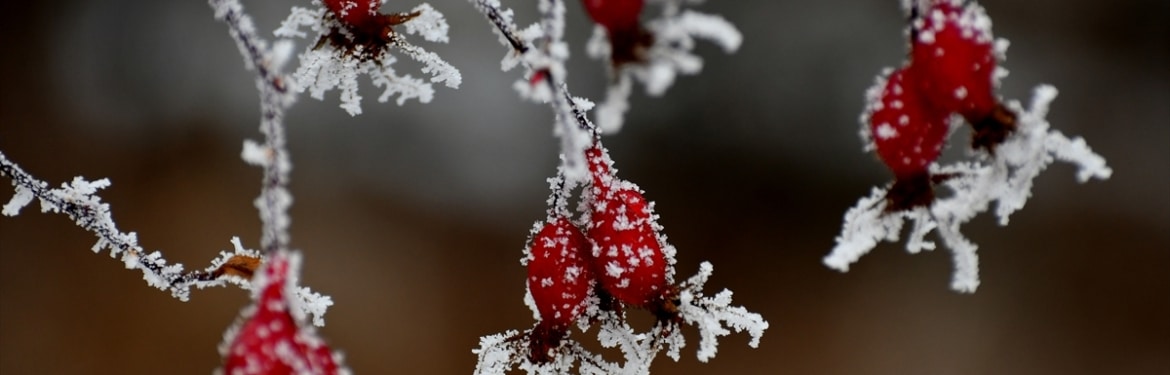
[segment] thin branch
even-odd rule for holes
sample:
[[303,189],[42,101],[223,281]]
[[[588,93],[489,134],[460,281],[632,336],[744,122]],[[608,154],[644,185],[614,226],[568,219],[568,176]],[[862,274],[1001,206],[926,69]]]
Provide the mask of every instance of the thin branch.
[[96,235],[99,239],[92,249],[97,252],[109,247],[112,258],[120,255],[127,269],[139,269],[150,286],[170,291],[173,296],[184,301],[188,300],[191,287],[224,286],[227,282],[248,289],[251,285],[239,273],[230,271],[234,262],[239,262],[243,259],[258,259],[259,254],[242,248],[236,240],[236,251],[222,253],[205,270],[185,272],[182,264],[169,264],[158,251],[147,253],[138,242],[136,232],[123,233],[114,224],[108,204],[102,202],[94,192],[111,184],[105,179],[90,182],[79,177],[57,189],[51,189],[49,185],[26,172],[0,152],[0,174],[11,179],[17,193],[3,209],[3,215],[14,216],[34,198],[38,199],[44,212],[56,212],[65,214],[80,227]]
[[247,162],[264,167],[261,194],[255,203],[259,211],[262,224],[261,246],[266,254],[280,249],[288,250],[289,238],[288,228],[290,220],[287,212],[292,200],[287,188],[291,165],[287,151],[283,121],[285,111],[293,102],[295,98],[288,90],[287,79],[279,70],[281,62],[287,59],[291,49],[278,49],[274,51],[267,47],[267,42],[256,33],[251,18],[244,13],[238,0],[208,0],[215,13],[216,18],[225,22],[229,29],[229,33],[236,42],[247,66],[257,71],[257,83],[261,104],[260,132],[265,136],[265,143],[259,147],[246,142],[243,157]]
[[[261,105],[260,130],[265,139],[262,146],[249,140],[245,141],[241,157],[245,162],[263,167],[263,176],[260,195],[254,203],[259,211],[262,224],[261,246],[265,255],[289,251],[289,229],[290,218],[287,212],[293,199],[287,188],[291,166],[286,145],[284,121],[285,111],[295,102],[295,96],[289,89],[289,80],[279,69],[291,57],[292,47],[290,42],[280,42],[270,49],[267,42],[256,33],[251,19],[244,11],[238,0],[208,0],[217,18],[227,23],[230,34],[237,44],[248,68],[254,68],[257,72],[256,83]],[[305,287],[300,287],[295,295],[303,301],[298,305],[304,314],[313,316],[313,325],[324,326],[323,316],[327,308],[333,304],[331,298],[314,292]]]
[[511,12],[503,13],[499,7],[500,5],[498,0],[471,0],[477,9],[487,17],[490,22],[499,30],[501,36],[504,37],[513,50],[521,54],[527,52],[530,48],[528,44],[521,38],[517,34],[514,23],[511,22]]
[[[563,77],[547,68],[536,68],[529,62],[521,59],[521,63],[529,74],[539,73],[545,75],[544,82],[552,92],[560,94],[550,104],[559,116],[563,115],[575,121],[580,129],[589,132],[594,139],[599,139],[600,135],[596,127],[588,118],[584,109],[573,100],[573,96],[568,89]],[[506,43],[516,54],[521,55],[537,49],[533,44],[520,36],[515,25],[511,20],[511,10],[505,11],[500,9],[499,0],[471,0],[478,10],[496,27],[496,31],[505,39]],[[544,12],[542,22],[547,34],[552,27],[548,25],[550,17],[555,17],[549,12]],[[551,40],[546,39],[546,45],[551,44]],[[554,4],[557,0],[548,0]],[[568,108],[567,112],[561,108]],[[543,50],[547,55],[547,49]]]
[[[0,174],[11,179],[16,191],[15,196],[3,208],[3,215],[13,216],[34,199],[39,199],[43,211],[64,213],[82,228],[95,234],[99,239],[92,249],[95,253],[108,248],[112,257],[120,257],[126,268],[141,270],[148,285],[171,292],[174,297],[184,301],[189,299],[191,287],[223,286],[230,283],[245,289],[251,289],[250,276],[264,259],[260,252],[244,248],[237,239],[233,239],[234,251],[220,253],[207,269],[185,272],[183,264],[169,264],[159,251],[147,252],[138,242],[136,232],[121,232],[113,221],[109,206],[94,193],[111,184],[106,178],[92,182],[79,177],[59,188],[50,188],[48,184],[27,173],[0,152]],[[249,68],[255,68],[258,74],[257,83],[261,100],[261,131],[267,138],[263,147],[245,142],[244,160],[264,167],[262,194],[256,201],[263,223],[263,246],[266,251],[287,248],[288,207],[291,200],[286,189],[289,169],[283,126],[284,111],[293,101],[284,77],[277,72],[283,53],[272,53],[264,40],[258,37],[251,20],[236,0],[210,0],[217,18],[225,21]],[[307,301],[328,299],[304,289],[300,292]],[[312,311],[315,324],[323,324],[319,317],[324,311]]]
[[[600,131],[588,117],[585,112],[592,108],[592,103],[587,100],[575,98],[569,91],[564,79],[564,61],[567,57],[567,48],[561,40],[564,22],[564,2],[556,0],[540,0],[541,21],[538,29],[529,28],[522,31],[513,23],[511,10],[501,10],[499,0],[470,0],[495,28],[503,44],[511,49],[511,54],[505,60],[506,68],[518,63],[524,67],[529,86],[540,84],[547,86],[548,92],[542,93],[538,90],[531,91],[527,96],[538,101],[545,101],[550,105],[556,115],[561,141],[562,164],[567,178],[572,181],[581,181],[589,178],[584,155],[585,149],[600,142]],[[538,48],[531,39],[539,39],[543,42]]]

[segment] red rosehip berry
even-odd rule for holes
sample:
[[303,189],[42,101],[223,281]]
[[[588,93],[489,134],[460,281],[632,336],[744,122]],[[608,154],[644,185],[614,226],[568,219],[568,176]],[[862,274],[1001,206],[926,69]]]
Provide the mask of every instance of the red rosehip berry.
[[532,362],[543,363],[549,360],[548,352],[559,345],[574,321],[585,310],[585,302],[593,285],[593,279],[589,260],[590,254],[587,241],[581,231],[567,218],[558,215],[550,222],[546,222],[530,241],[529,246],[531,257],[528,261],[527,285],[540,316],[540,320],[530,337],[530,351]]
[[938,157],[944,145],[949,129],[947,122],[949,114],[935,109],[926,103],[915,81],[919,76],[913,67],[906,67],[889,74],[876,102],[870,104],[868,125],[878,156],[895,175],[895,184],[888,197],[890,210],[899,210],[928,204],[933,200],[933,196],[928,168]]
[[324,0],[326,7],[347,29],[349,36],[335,30],[318,42],[318,46],[327,41],[353,52],[358,45],[366,48],[362,53],[368,56],[373,56],[386,48],[391,41],[394,32],[392,27],[406,22],[418,16],[419,12],[383,14],[378,12],[381,5],[381,0]]
[[324,0],[326,7],[337,16],[339,20],[348,25],[364,25],[370,22],[373,22],[377,15],[381,4],[381,0]]
[[923,95],[930,101],[931,105],[944,112],[958,112],[974,125],[990,115],[998,103],[994,95],[993,75],[996,68],[997,61],[993,48],[993,38],[990,31],[990,21],[976,5],[963,6],[960,1],[942,0],[933,3],[914,24],[912,47],[912,64],[920,75],[917,83]]
[[974,149],[984,149],[992,153],[1016,128],[1016,115],[996,99],[994,93],[994,76],[997,64],[990,27],[990,20],[979,6],[974,4],[964,5],[958,0],[938,0],[933,3],[912,26],[912,64],[920,76],[917,83],[922,93],[930,105],[944,112],[956,112],[963,116],[974,129],[971,144]]
[[611,186],[615,181],[612,170],[612,162],[609,157],[607,152],[599,145],[595,145],[586,149],[585,154],[586,160],[591,177],[592,183],[595,189],[594,195],[600,196],[609,191]]
[[594,22],[604,27],[608,30],[620,30],[633,29],[639,27],[639,17],[644,5],[644,0],[582,0],[584,7]]
[[639,17],[644,5],[644,0],[582,0],[583,5],[593,21],[606,29],[611,47],[611,59],[614,65],[643,60],[642,55],[642,50],[653,43],[653,37],[640,26]]
[[917,77],[912,66],[894,71],[889,75],[881,92],[879,102],[873,103],[869,115],[869,129],[878,154],[882,160],[897,177],[906,177],[925,172],[931,163],[937,159],[943,146],[948,132],[947,113],[936,110],[925,102],[915,82]]
[[604,189],[601,195],[595,197],[591,207],[591,224],[587,233],[593,244],[594,271],[603,289],[621,302],[634,306],[657,310],[661,309],[669,289],[666,277],[668,264],[654,226],[652,209],[641,192],[634,185]]
[[251,374],[337,374],[340,367],[334,358],[330,349],[312,330],[296,320],[291,313],[289,298],[296,298],[286,294],[291,270],[288,254],[278,252],[269,257],[263,271],[266,279],[252,313],[242,325],[225,353],[223,373],[236,375]]

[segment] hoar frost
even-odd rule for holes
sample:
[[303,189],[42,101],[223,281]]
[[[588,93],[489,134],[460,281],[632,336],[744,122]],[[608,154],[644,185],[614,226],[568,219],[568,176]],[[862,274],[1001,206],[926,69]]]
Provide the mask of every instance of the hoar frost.
[[[126,269],[140,269],[147,284],[158,289],[170,291],[173,296],[184,301],[189,299],[191,287],[204,288],[232,284],[248,290],[251,285],[250,280],[242,275],[222,271],[231,259],[249,258],[261,263],[263,258],[259,251],[244,248],[237,237],[232,239],[233,250],[222,252],[206,269],[187,272],[182,264],[169,264],[160,251],[146,251],[138,242],[138,234],[121,232],[113,221],[109,205],[103,202],[96,192],[111,185],[107,179],[91,181],[78,177],[59,188],[49,188],[48,184],[28,174],[0,152],[0,175],[11,178],[16,192],[12,199],[4,205],[3,214],[7,216],[16,216],[21,208],[36,200],[40,200],[42,212],[62,213],[70,217],[80,227],[95,234],[98,238],[91,250],[97,252],[108,250],[111,257],[119,259]],[[329,298],[302,287],[296,294],[305,315],[312,315],[314,325],[324,325],[323,315],[332,302]]]

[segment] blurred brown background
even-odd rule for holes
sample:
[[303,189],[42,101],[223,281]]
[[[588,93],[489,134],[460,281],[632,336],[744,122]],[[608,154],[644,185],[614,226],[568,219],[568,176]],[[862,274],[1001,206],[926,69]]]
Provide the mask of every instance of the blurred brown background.
[[[1084,137],[1116,170],[1112,180],[1078,185],[1068,165],[1055,165],[1036,181],[1035,197],[1003,228],[984,216],[964,228],[980,248],[983,285],[973,296],[949,291],[950,256],[944,249],[910,257],[898,245],[883,244],[845,275],[821,266],[848,206],[889,176],[856,138],[863,93],[883,67],[898,65],[904,52],[897,1],[720,1],[700,8],[729,18],[746,35],[743,49],[728,57],[706,43],[698,49],[708,63],[700,77],[682,77],[663,99],[635,95],[626,130],[607,141],[623,176],[646,188],[679,255],[678,274],[691,275],[703,259],[714,262],[716,273],[708,288],[731,288],[740,302],[772,323],[759,349],[747,349],[745,334],[725,338],[711,364],[694,360],[695,331],[679,364],[660,357],[653,370],[665,374],[1170,374],[1170,25],[1170,1],[982,1],[995,21],[996,35],[1011,40],[1003,96],[1027,100],[1032,86],[1050,82],[1062,90],[1049,118],[1059,131]],[[323,103],[304,96],[288,116],[294,171],[293,244],[306,254],[303,283],[334,298],[323,333],[357,374],[464,374],[473,371],[479,336],[531,326],[519,257],[531,224],[542,217],[557,150],[548,107],[521,102],[508,87],[519,73],[498,71],[504,52],[486,23],[465,0],[433,0],[452,23],[452,44],[427,46],[464,71],[460,90],[439,89],[433,104],[377,104],[375,90],[363,90],[365,115],[350,117],[337,107],[335,91]],[[204,1],[4,1],[0,7],[0,73],[0,149],[28,171],[57,185],[77,175],[114,181],[103,194],[122,230],[138,232],[143,244],[190,268],[203,268],[236,235],[255,248],[260,226],[251,202],[258,191],[260,171],[239,161],[242,138],[257,138],[258,108],[253,82],[229,37]],[[0,374],[207,374],[220,362],[215,346],[248,298],[235,288],[198,291],[185,303],[153,289],[109,256],[88,251],[95,239],[60,215],[41,214],[33,204],[17,218],[0,217]],[[570,4],[571,81],[575,94],[600,99],[605,81],[600,63],[585,58],[582,45],[589,29],[578,5]],[[244,2],[263,30],[273,30],[290,6],[282,2]],[[505,1],[531,21],[535,2]]]

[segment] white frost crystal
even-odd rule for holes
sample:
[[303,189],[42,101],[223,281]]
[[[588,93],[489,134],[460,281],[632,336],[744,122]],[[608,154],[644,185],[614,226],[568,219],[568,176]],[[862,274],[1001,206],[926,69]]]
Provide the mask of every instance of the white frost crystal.
[[14,189],[16,190],[14,195],[8,203],[3,206],[2,214],[6,216],[16,216],[22,208],[28,205],[34,197],[33,191],[22,186],[18,186]]

